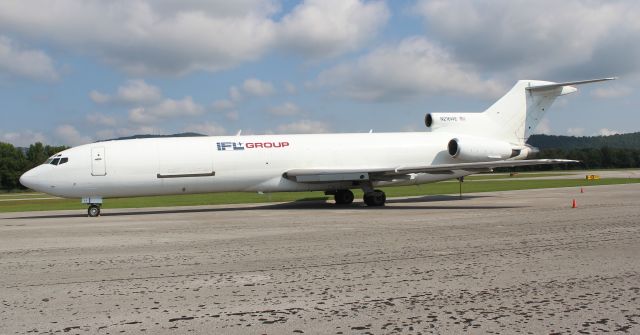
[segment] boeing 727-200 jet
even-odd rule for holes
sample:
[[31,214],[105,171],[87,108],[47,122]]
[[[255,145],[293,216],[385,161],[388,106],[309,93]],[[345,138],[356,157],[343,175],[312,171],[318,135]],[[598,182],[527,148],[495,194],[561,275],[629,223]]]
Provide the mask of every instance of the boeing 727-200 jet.
[[369,206],[384,206],[387,195],[377,187],[396,185],[415,185],[457,178],[502,167],[568,163],[576,161],[560,159],[526,159],[535,149],[526,144],[528,137],[557,97],[578,91],[572,86],[614,79],[606,78],[562,83],[528,80],[521,80],[505,95],[482,113],[430,113],[425,116],[426,132],[265,135],[134,139],[97,142],[64,150],[21,176],[20,181],[25,187],[57,196],[82,199],[88,206],[88,216],[98,216],[104,198],[237,191],[255,192],[320,191],[334,195],[336,204],[350,204],[355,199],[351,189],[359,188],[364,191],[364,203]]

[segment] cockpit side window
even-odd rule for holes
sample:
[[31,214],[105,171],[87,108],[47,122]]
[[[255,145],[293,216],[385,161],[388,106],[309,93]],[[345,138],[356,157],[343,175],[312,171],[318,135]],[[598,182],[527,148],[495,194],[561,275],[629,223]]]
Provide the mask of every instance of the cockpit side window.
[[61,154],[56,154],[45,161],[44,164],[59,165],[61,165],[66,163],[69,161],[68,157],[61,157]]

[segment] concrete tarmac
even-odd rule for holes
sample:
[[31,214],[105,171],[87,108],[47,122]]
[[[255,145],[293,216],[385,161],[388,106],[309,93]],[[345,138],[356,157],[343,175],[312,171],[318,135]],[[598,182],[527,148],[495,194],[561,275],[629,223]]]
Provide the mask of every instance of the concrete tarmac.
[[[471,194],[458,201],[456,196],[392,199],[385,208],[365,208],[361,203],[339,208],[323,203],[298,203],[138,209],[108,209],[108,200],[100,218],[89,218],[76,211],[0,213],[0,334],[47,333],[134,334],[321,334],[532,333],[640,333],[640,184],[633,184],[579,188],[548,189]],[[577,200],[578,208],[570,209],[572,198]]]

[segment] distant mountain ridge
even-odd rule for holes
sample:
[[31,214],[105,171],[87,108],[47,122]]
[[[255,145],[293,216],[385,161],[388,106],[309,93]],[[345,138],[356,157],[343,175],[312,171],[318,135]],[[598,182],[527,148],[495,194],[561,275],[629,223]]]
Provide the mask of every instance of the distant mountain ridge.
[[640,132],[634,132],[636,133],[620,134],[605,136],[583,136],[579,137],[571,136],[545,135],[531,135],[527,143],[540,149],[563,149],[568,150],[573,149],[596,148],[608,147],[609,148],[632,149],[640,149]]
[[119,140],[140,139],[149,138],[155,138],[178,137],[197,137],[208,136],[202,134],[191,132],[187,132],[183,133],[174,134],[166,135],[159,135],[145,134],[122,137],[97,141],[98,142],[110,141]]

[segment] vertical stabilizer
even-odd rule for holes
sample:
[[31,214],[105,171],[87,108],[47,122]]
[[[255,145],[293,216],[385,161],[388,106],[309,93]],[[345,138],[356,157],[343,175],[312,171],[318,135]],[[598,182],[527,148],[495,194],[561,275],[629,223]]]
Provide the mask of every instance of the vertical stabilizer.
[[548,85],[554,83],[541,81],[523,80],[519,80],[512,89],[483,113],[492,122],[495,127],[491,137],[503,140],[520,145],[525,143],[527,139],[538,124],[548,109],[555,100],[562,88],[554,88],[540,92],[535,93],[527,88],[541,85]]
[[490,137],[507,141],[513,144],[523,145],[534,130],[555,100],[559,96],[576,92],[577,88],[570,86],[615,79],[616,78],[604,78],[591,80],[559,83],[531,80],[519,80],[512,89],[483,113],[489,124]]

